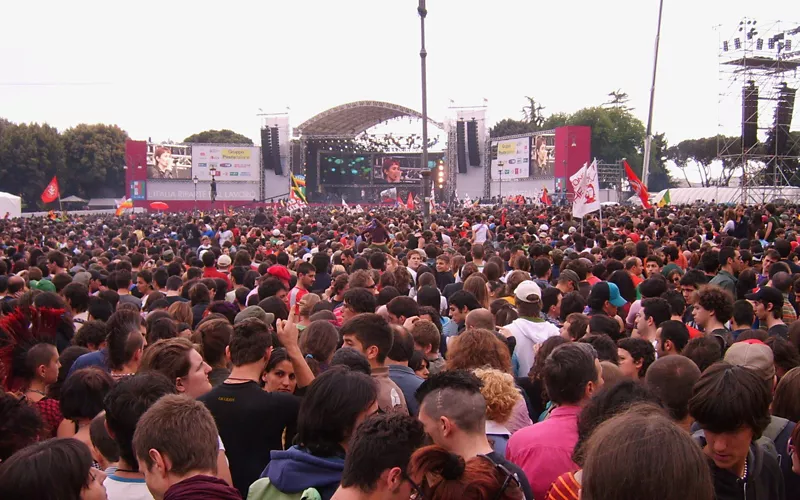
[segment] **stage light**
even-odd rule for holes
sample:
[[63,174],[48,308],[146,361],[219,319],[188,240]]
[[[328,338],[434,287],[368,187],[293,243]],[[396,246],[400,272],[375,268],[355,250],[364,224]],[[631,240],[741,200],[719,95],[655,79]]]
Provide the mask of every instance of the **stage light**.
[[792,40],[790,39],[786,39],[785,44],[785,51],[790,52],[792,49]]
[[736,50],[740,50],[741,48],[741,42],[740,38],[735,38],[734,41],[734,46]]
[[773,38],[769,38],[768,41],[768,49],[770,50],[774,50],[775,46],[775,39]]
[[759,39],[761,38],[757,39],[756,46],[757,50],[762,50],[763,48],[763,39]]
[[729,45],[728,41],[724,41],[723,44],[723,51],[726,52],[729,50]]

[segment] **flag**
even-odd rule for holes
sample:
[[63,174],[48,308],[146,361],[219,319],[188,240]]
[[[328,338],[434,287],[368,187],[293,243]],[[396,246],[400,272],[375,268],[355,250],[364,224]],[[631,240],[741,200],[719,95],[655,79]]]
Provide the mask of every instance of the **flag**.
[[355,210],[356,213],[363,213],[364,211],[361,205],[359,204],[357,204]]
[[380,192],[381,200],[382,203],[389,203],[396,202],[398,199],[397,187],[392,187],[394,188],[387,189]]
[[306,184],[304,176],[296,176],[293,174],[291,174],[291,183],[290,198],[296,199],[301,201],[307,203],[305,188]]
[[507,209],[505,208],[503,208],[501,215],[501,226],[505,226],[506,224]]
[[53,221],[57,219],[57,217],[54,211],[55,210],[52,210],[48,211],[48,219]]
[[410,210],[414,210],[415,208],[413,193],[409,192],[408,200],[406,204],[407,209]]
[[396,200],[398,208],[403,208],[403,209],[407,208],[401,197],[398,195]]
[[662,197],[657,204],[658,207],[663,207],[670,204],[671,202],[669,189],[667,189],[665,193]]
[[638,195],[642,202],[643,208],[648,209],[652,207],[649,201],[649,194],[646,186],[641,181],[632,169],[626,160],[622,160],[625,168],[629,183],[634,192]]
[[552,206],[552,202],[549,196],[548,191],[546,187],[544,187],[543,190],[540,200],[544,205],[548,206]]
[[56,175],[54,176],[43,192],[41,198],[44,203],[50,203],[60,198],[59,186]]
[[126,199],[124,198],[116,202],[116,216],[122,215],[126,209],[133,208],[133,204],[131,199]]
[[341,199],[342,201],[343,211],[345,212],[349,212],[349,207],[345,201],[343,196]]
[[573,208],[572,212],[574,217],[582,218],[587,214],[600,209],[600,204],[598,196],[599,187],[598,183],[597,166],[597,160],[595,160],[589,165],[583,167],[569,178],[575,197],[573,203]]
[[433,213],[435,212],[435,206],[436,208],[435,201],[435,197],[434,184],[435,183],[431,182],[431,189],[429,205],[430,207],[430,212]]
[[289,200],[287,207],[288,211],[291,212],[298,210],[302,210],[307,208],[307,204],[303,201],[299,199],[293,198]]

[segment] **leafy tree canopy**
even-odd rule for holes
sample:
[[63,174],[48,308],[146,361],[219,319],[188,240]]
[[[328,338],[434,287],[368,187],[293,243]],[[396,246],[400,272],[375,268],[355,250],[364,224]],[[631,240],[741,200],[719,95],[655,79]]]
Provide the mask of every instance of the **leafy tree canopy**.
[[184,139],[183,143],[202,143],[235,144],[244,144],[253,145],[253,142],[250,138],[227,129],[220,130],[209,130],[194,134]]

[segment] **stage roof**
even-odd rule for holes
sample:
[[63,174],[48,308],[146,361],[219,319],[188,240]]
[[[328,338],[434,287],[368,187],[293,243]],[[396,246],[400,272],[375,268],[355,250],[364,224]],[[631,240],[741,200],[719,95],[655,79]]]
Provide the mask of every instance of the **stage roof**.
[[[342,105],[326,110],[311,118],[295,128],[295,133],[306,137],[321,136],[355,136],[374,126],[391,119],[406,116],[422,119],[421,113],[409,108],[385,102],[375,101],[359,101]],[[444,128],[442,124],[429,119],[429,123],[440,128]]]

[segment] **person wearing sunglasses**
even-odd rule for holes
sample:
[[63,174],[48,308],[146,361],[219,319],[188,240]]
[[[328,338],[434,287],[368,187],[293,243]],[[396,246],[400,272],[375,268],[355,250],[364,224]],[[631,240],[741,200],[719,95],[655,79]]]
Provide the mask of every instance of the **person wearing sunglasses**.
[[407,472],[411,457],[415,450],[423,444],[425,434],[421,423],[416,418],[396,413],[375,414],[366,420],[358,428],[350,443],[344,466],[340,486],[333,496],[333,500],[367,500],[371,499],[404,500],[411,498],[421,498],[422,493],[420,487],[409,476]]

